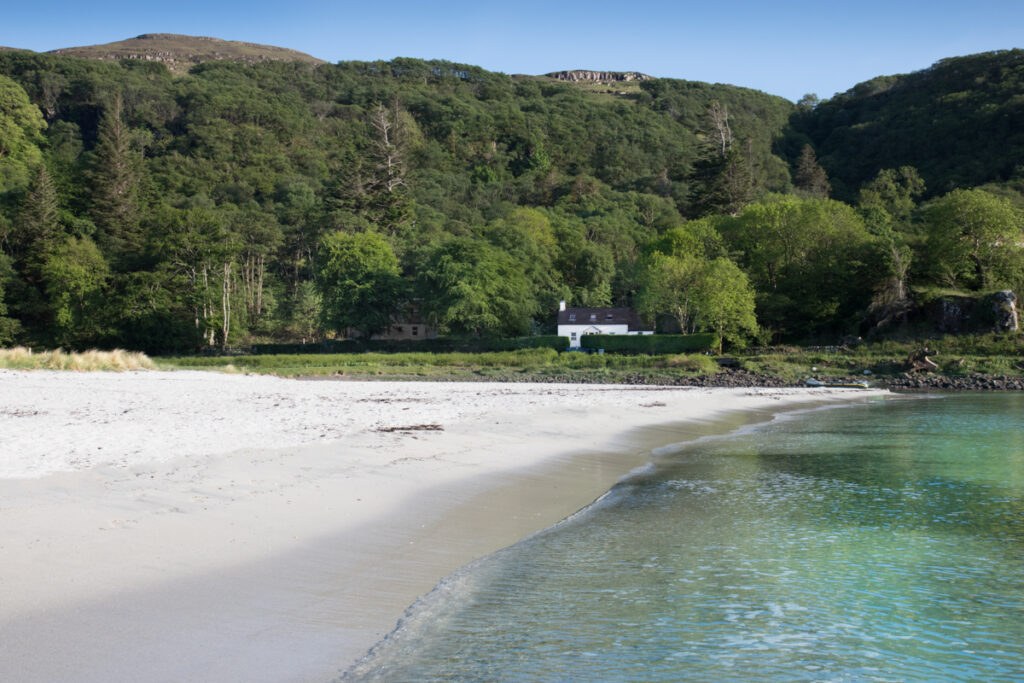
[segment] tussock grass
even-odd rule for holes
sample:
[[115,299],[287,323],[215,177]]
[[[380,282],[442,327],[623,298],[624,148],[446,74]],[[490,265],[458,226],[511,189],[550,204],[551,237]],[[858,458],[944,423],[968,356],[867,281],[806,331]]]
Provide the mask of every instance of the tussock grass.
[[698,354],[694,355],[681,355],[669,356],[666,360],[666,367],[675,368],[682,371],[700,374],[713,374],[718,370],[718,366],[715,360],[708,356]]
[[0,368],[9,369],[41,369],[83,371],[111,371],[154,370],[158,367],[149,357],[142,353],[117,349],[110,351],[89,350],[82,352],[66,352],[60,349],[49,351],[34,352],[27,347],[15,347],[7,349],[0,349]]

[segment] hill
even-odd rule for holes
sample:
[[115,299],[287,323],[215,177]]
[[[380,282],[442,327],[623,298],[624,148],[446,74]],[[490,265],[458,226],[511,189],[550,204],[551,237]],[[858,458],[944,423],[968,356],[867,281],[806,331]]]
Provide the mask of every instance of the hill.
[[164,63],[172,72],[183,73],[196,64],[210,61],[225,60],[250,64],[268,61],[292,61],[319,64],[324,61],[301,52],[285,48],[213,38],[173,34],[154,33],[141,35],[131,39],[98,45],[64,48],[50,51],[50,54],[114,61],[131,58]]
[[787,142],[787,154],[795,160],[804,142],[811,143],[831,180],[837,197],[853,199],[859,187],[883,169],[908,165],[918,168],[931,196],[955,189],[1011,180],[1022,175],[1024,154],[1024,50],[1014,49],[943,59],[927,69],[909,74],[876,77],[794,116]]
[[[0,50],[0,126],[7,149],[0,158],[0,339],[47,347],[123,346],[151,351],[197,350],[263,341],[320,340],[326,335],[373,335],[403,310],[448,335],[511,336],[550,330],[560,299],[578,306],[636,306],[665,330],[714,331],[737,343],[757,336],[757,324],[776,340],[832,339],[906,317],[908,284],[972,291],[1024,287],[1024,221],[1007,202],[979,190],[939,198],[928,210],[919,212],[912,183],[876,187],[873,205],[855,206],[832,200],[812,158],[793,168],[804,143],[817,148],[839,196],[850,199],[879,169],[914,163],[938,196],[950,181],[965,184],[1005,179],[1021,156],[1021,84],[1018,52],[945,60],[928,72],[878,79],[814,107],[744,88],[664,78],[615,80],[605,71],[575,82],[548,76],[517,77],[458,63],[409,59],[329,64],[260,58],[204,61],[175,76],[154,59],[105,60]],[[964,240],[958,216],[986,213],[984,237]],[[222,58],[222,41],[212,41],[209,56]],[[962,245],[986,244],[986,253],[968,253]]]

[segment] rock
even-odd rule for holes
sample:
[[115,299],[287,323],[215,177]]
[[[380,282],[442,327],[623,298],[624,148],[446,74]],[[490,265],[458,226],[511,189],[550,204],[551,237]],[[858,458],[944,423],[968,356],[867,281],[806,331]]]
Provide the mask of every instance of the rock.
[[545,74],[545,76],[559,80],[574,82],[591,81],[603,83],[636,81],[645,80],[653,80],[652,76],[636,72],[622,72],[602,71],[580,70],[568,70]]
[[1002,290],[993,295],[993,312],[995,319],[995,330],[1001,332],[1016,332],[1019,328],[1019,316],[1016,307],[1016,297],[1013,291],[1007,290]]
[[949,333],[958,333],[966,329],[968,319],[973,309],[973,300],[962,297],[950,297],[939,300],[937,327],[938,331]]

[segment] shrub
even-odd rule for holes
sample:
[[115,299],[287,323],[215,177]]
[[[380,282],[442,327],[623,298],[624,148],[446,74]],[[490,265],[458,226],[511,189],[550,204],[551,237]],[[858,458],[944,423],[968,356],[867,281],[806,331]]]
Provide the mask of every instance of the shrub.
[[709,356],[700,354],[690,355],[681,355],[670,356],[666,362],[666,366],[687,372],[702,374],[712,374],[718,371],[718,365],[716,361]]

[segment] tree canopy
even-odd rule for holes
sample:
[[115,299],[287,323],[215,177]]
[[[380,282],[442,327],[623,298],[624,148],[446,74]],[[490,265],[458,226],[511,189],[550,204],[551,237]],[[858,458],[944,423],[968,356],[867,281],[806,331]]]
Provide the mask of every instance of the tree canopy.
[[314,339],[347,334],[373,335],[414,300],[445,334],[504,335],[552,331],[559,299],[586,306],[635,306],[659,322],[675,318],[677,328],[718,331],[733,344],[755,338],[812,339],[857,329],[880,301],[904,301],[914,283],[977,289],[1020,284],[1017,211],[1024,205],[1024,179],[1017,176],[1022,53],[1011,51],[943,61],[926,72],[868,82],[830,100],[805,99],[799,104],[749,89],[670,79],[649,79],[619,94],[538,77],[514,77],[448,61],[401,60],[329,64],[206,62],[173,77],[162,64],[130,59],[112,62],[21,52],[0,52],[0,339],[38,345],[128,346],[153,352],[194,351],[268,340]]

